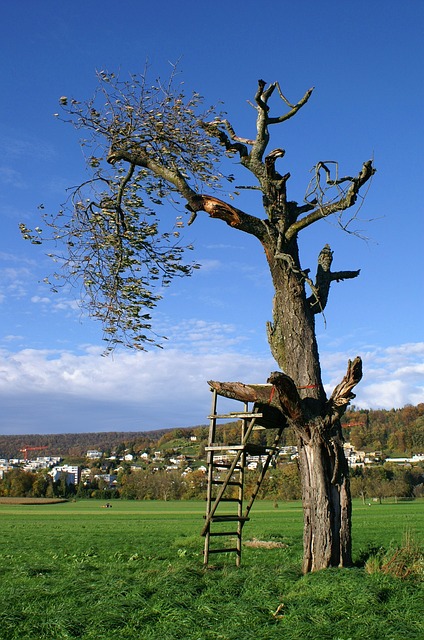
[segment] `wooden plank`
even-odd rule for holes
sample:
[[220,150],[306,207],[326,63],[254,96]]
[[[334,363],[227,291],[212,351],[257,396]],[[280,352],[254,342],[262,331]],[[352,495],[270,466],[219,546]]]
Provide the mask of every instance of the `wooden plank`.
[[255,402],[264,399],[268,400],[272,391],[272,384],[266,384],[256,385],[258,384],[249,385],[239,382],[228,382],[208,381],[209,386],[221,396],[247,402]]
[[[210,482],[214,485],[236,486],[240,487],[241,486],[242,486],[240,482],[236,481],[217,480],[213,480]],[[221,499],[219,500],[222,500],[222,496]]]
[[232,514],[230,515],[214,515],[211,519],[212,522],[230,522],[232,521],[245,522],[250,520],[250,518],[242,516],[242,517]]
[[242,451],[244,450],[246,445],[242,444],[238,445],[232,445],[228,444],[224,445],[212,444],[212,445],[205,447],[205,451],[226,451],[230,450],[235,451]]
[[231,412],[226,414],[213,414],[207,417],[210,419],[232,419],[236,418],[241,419],[254,418],[254,417],[258,418],[262,418],[264,414],[252,412]]
[[237,536],[239,532],[235,531],[230,531],[232,532],[210,532],[210,536],[212,537],[223,536]]
[[[214,462],[210,464],[212,464],[213,468],[218,469],[227,469],[231,468],[231,464],[227,463],[219,462]],[[241,466],[237,466],[232,470],[237,471],[243,470]]]

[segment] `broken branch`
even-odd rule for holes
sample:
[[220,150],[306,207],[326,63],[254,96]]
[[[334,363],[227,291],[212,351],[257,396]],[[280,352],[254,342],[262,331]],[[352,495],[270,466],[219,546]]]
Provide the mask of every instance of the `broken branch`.
[[333,413],[333,418],[339,419],[344,413],[350,401],[356,397],[352,392],[352,389],[359,383],[362,378],[362,360],[358,355],[353,361],[349,360],[347,371],[342,381],[335,388],[328,402],[328,405],[330,409],[329,413]]

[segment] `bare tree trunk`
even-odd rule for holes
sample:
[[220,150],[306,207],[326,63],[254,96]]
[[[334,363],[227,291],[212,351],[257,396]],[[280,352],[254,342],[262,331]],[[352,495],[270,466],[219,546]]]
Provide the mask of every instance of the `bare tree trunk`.
[[337,465],[344,465],[344,456],[341,446],[335,457],[334,450],[320,438],[315,438],[307,444],[299,439],[299,459],[302,482],[302,497],[304,513],[304,546],[303,569],[304,573],[332,566],[349,566],[351,562],[351,517],[349,479],[347,473],[347,467],[338,471],[338,479],[334,478]]
[[[290,390],[286,380],[280,399],[285,417],[297,433],[304,514],[304,548],[303,571],[308,572],[332,566],[349,566],[351,562],[351,505],[349,471],[343,448],[341,427],[339,417],[346,407],[352,386],[359,380],[360,373],[352,380],[348,390],[343,386],[341,404],[335,407],[332,399],[328,401],[323,387],[315,331],[315,315],[312,309],[311,300],[306,298],[305,281],[308,276],[300,267],[296,243],[292,241],[284,254],[278,253],[276,247],[268,245],[266,251],[275,289],[273,320],[268,327],[268,336],[273,355],[282,370],[293,381]],[[287,395],[291,396],[291,406],[287,405]],[[314,304],[317,298],[311,298]]]

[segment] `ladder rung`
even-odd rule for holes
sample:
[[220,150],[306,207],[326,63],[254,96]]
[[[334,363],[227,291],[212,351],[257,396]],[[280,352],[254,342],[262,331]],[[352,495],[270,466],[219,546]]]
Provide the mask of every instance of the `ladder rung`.
[[[232,467],[232,465],[228,463],[222,463],[214,462],[210,464],[215,468],[223,468],[228,469]],[[234,467],[234,471],[238,471],[243,469],[244,468],[238,465]]]
[[250,520],[250,518],[248,517],[233,515],[215,515],[211,517],[211,522],[231,522],[229,521],[245,522]]
[[209,416],[208,415],[208,419],[216,419],[233,418],[237,418],[241,419],[246,418],[262,418],[264,414],[260,413],[248,412],[232,412],[234,413],[220,414],[213,414]]
[[264,456],[268,454],[270,447],[268,447],[260,445],[251,444],[247,444],[246,447],[246,452],[250,455],[260,455],[258,456],[264,455]]
[[238,554],[239,550],[236,548],[223,548],[219,549],[209,549],[209,554],[214,553],[220,553],[233,552],[237,552]]
[[209,536],[213,537],[220,536],[237,536],[239,535],[237,531],[233,531],[229,532],[209,532]]
[[[252,451],[261,451],[262,455],[266,455],[270,451],[275,451],[279,447],[270,446],[266,445],[266,446],[254,444],[255,443],[248,443],[246,444],[240,444],[236,445],[226,444],[224,445],[212,444],[206,447],[205,446],[205,451],[213,452],[216,451],[246,451],[248,454]],[[224,466],[224,464],[220,465],[216,463],[219,466]]]
[[237,481],[228,481],[228,482],[224,480],[212,480],[211,483],[215,485],[222,485],[235,486],[242,487],[242,483]]
[[230,450],[237,451],[241,451],[245,450],[246,446],[247,445],[240,444],[236,445],[226,444],[222,445],[218,444],[212,444],[206,447],[205,446],[205,451],[226,451]]
[[240,503],[241,505],[242,501],[242,500],[238,498],[227,498],[221,497],[220,502],[223,502]]

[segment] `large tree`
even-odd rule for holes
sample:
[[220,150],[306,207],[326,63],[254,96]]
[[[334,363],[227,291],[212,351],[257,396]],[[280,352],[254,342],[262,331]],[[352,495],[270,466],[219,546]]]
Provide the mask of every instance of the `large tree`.
[[[360,190],[375,173],[371,160],[364,163],[356,175],[339,177],[336,163],[317,162],[304,201],[300,204],[287,198],[288,173],[280,174],[275,166],[286,152],[280,148],[270,149],[270,130],[292,118],[310,100],[311,89],[294,105],[287,100],[278,84],[259,80],[252,104],[256,111],[256,133],[253,139],[241,137],[226,117],[213,108],[202,110],[202,98],[196,92],[187,98],[173,76],[168,84],[149,85],[144,74],[123,82],[112,74],[100,71],[98,92],[88,103],[63,97],[59,100],[67,118],[87,136],[83,142],[92,176],[73,192],[68,203],[55,218],[46,218],[56,240],[60,240],[68,252],[57,257],[69,278],[83,281],[86,305],[93,315],[101,319],[111,349],[120,342],[143,349],[146,343],[159,343],[151,325],[150,310],[161,296],[154,284],[168,284],[174,276],[189,275],[194,266],[183,262],[185,247],[180,244],[179,228],[185,225],[184,213],[176,218],[173,229],[163,231],[156,209],[169,200],[177,207],[183,204],[191,225],[200,211],[256,238],[264,249],[275,291],[272,320],[267,327],[269,347],[281,371],[269,376],[276,392],[267,398],[254,395],[249,397],[276,407],[284,424],[293,427],[298,439],[304,513],[304,572],[332,566],[348,566],[351,562],[351,504],[347,463],[343,451],[340,420],[362,375],[360,358],[348,363],[346,375],[328,400],[323,386],[315,329],[315,316],[326,308],[331,282],[357,277],[360,271],[331,271],[333,252],[327,244],[319,254],[315,279],[300,265],[298,235],[309,226],[354,206]],[[252,174],[251,188],[262,191],[263,211],[252,214],[235,207],[223,193],[225,181],[233,182],[234,176],[220,174],[215,168],[225,155]],[[24,236],[41,243],[43,231],[22,226]],[[271,103],[277,112],[272,116]]]

